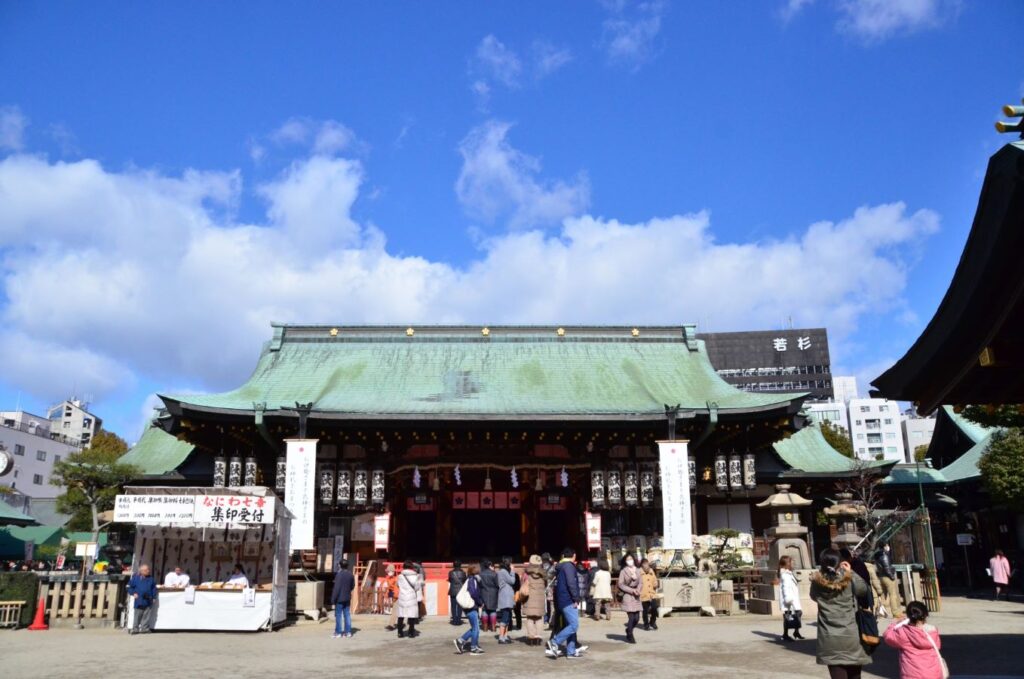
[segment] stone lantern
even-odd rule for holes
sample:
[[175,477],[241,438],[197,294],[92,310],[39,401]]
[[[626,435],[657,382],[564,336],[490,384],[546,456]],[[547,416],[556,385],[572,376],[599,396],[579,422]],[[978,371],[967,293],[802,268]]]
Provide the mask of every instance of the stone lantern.
[[805,537],[808,532],[808,528],[801,525],[799,515],[800,508],[810,506],[812,501],[790,492],[789,484],[778,484],[775,493],[755,506],[769,508],[772,512],[773,525],[768,532],[774,539],[769,551],[770,563],[777,564],[780,556],[792,557],[794,570],[811,569],[812,564],[807,543]]
[[837,529],[837,534],[833,541],[840,548],[846,547],[852,549],[861,542],[862,538],[859,534],[857,520],[866,515],[866,510],[862,503],[853,500],[853,494],[846,492],[836,493],[836,504],[830,507],[825,508],[824,512],[829,519],[835,522]]

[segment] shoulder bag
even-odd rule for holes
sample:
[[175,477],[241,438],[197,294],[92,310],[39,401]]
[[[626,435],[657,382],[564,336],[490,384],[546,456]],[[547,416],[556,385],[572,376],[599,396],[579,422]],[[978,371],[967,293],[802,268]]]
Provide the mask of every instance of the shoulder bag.
[[860,637],[861,644],[867,654],[871,656],[881,643],[876,617],[870,610],[864,610],[859,605],[854,590],[853,582],[851,580],[850,589],[851,597],[854,605],[856,622]]
[[476,607],[475,601],[469,591],[469,580],[467,579],[456,596],[456,602],[458,606],[465,610],[474,610]]
[[922,631],[925,635],[939,659],[942,671],[942,679],[949,679],[950,675],[949,669],[947,664],[934,641],[926,630],[922,627]]

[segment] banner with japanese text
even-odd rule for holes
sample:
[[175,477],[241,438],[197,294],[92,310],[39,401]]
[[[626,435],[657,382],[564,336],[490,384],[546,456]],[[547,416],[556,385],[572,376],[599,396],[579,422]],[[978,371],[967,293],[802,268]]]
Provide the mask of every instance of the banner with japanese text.
[[272,498],[258,497],[243,495],[196,495],[195,500],[194,523],[223,524],[274,524],[274,507]]
[[290,536],[290,550],[314,549],[314,515],[316,491],[316,453],[317,439],[288,439],[286,443],[286,460],[285,505],[293,514]]
[[194,518],[195,495],[176,495],[138,494],[136,495],[117,495],[115,499],[114,512],[114,522],[148,523],[155,524],[192,522]]
[[659,441],[659,460],[661,472],[661,485],[663,512],[663,546],[667,549],[692,549],[691,497],[690,496],[687,441]]

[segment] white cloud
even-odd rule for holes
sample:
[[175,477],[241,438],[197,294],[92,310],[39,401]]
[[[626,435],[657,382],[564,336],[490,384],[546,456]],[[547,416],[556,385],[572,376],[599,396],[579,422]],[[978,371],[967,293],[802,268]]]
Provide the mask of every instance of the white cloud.
[[548,76],[568,64],[573,58],[571,51],[567,48],[559,48],[546,41],[535,41],[532,48],[535,77],[539,79]]
[[506,141],[511,124],[492,120],[473,129],[461,143],[459,149],[463,159],[461,171],[455,186],[457,196],[468,214],[491,224],[503,219],[513,229],[533,228],[559,223],[563,218],[581,213],[589,203],[589,182],[583,173],[571,182],[555,181],[544,182],[536,177],[541,167],[539,160],[515,149]]
[[28,124],[28,119],[17,106],[2,106],[0,110],[0,150],[19,151],[24,148],[24,134]]
[[910,214],[902,203],[861,208],[848,218],[797,229],[790,238],[753,243],[717,243],[707,211],[628,224],[585,214],[586,182],[541,182],[538,162],[508,145],[506,124],[490,123],[474,131],[461,146],[465,161],[459,194],[468,204],[504,215],[514,227],[561,219],[557,233],[522,228],[482,240],[480,256],[465,266],[389,253],[383,234],[354,220],[350,211],[362,188],[363,170],[356,160],[315,155],[293,164],[259,191],[268,199],[267,217],[255,224],[237,222],[231,207],[241,191],[241,173],[189,171],[177,178],[154,171],[113,171],[90,159],[68,163],[15,154],[0,161],[0,271],[2,275],[0,351],[6,356],[4,382],[46,401],[62,398],[73,387],[102,399],[142,381],[212,390],[235,388],[247,378],[272,321],[323,323],[676,323],[709,319],[717,330],[773,327],[786,315],[800,325],[827,325],[834,342],[853,334],[862,316],[902,313],[910,250],[937,227],[938,216],[924,209]]
[[77,156],[81,154],[76,137],[69,127],[63,123],[55,123],[48,126],[47,131],[48,136],[56,143],[60,151],[63,156]]
[[[304,117],[295,117],[290,119],[268,135],[268,140],[278,147],[297,146],[307,149],[318,155],[335,155],[343,151],[356,150],[364,150],[354,133],[348,127],[334,120],[316,120]],[[250,141],[250,151],[255,161],[261,159],[266,151],[257,141]]]
[[840,0],[838,7],[841,16],[837,25],[840,30],[854,35],[869,42],[880,41],[898,34],[904,34],[937,27],[959,12],[960,0]]
[[611,14],[603,23],[603,46],[610,62],[623,65],[635,70],[652,58],[655,52],[655,41],[662,27],[662,19],[666,10],[666,4],[659,0],[638,3],[635,7],[631,7],[625,2],[605,3],[605,7]]
[[518,87],[522,69],[522,65],[516,53],[496,38],[492,33],[483,38],[476,48],[473,63],[473,70],[486,78],[510,88]]
[[780,15],[785,23],[792,19],[804,9],[814,3],[816,0],[787,0],[786,4],[780,9]]

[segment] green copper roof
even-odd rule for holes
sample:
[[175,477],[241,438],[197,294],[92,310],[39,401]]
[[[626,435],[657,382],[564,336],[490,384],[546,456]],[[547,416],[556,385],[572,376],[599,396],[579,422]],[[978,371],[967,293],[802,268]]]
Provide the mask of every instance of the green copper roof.
[[693,327],[651,328],[562,328],[514,327],[436,327],[414,328],[410,335],[405,327],[335,328],[327,326],[274,326],[275,336],[265,348],[251,377],[242,387],[222,394],[163,397],[173,414],[189,409],[218,412],[253,411],[255,404],[265,403],[268,412],[310,401],[319,417],[512,417],[664,417],[664,405],[682,404],[681,418],[687,411],[706,410],[708,401],[717,403],[721,411],[768,411],[786,407],[804,394],[750,393],[736,389],[722,380],[711,366],[702,342],[695,339]]
[[[782,460],[795,471],[799,470],[808,473],[825,473],[848,472],[856,468],[857,462],[836,451],[826,440],[817,425],[808,425],[789,437],[776,442],[773,447]],[[871,461],[867,467],[882,466],[888,463]]]
[[140,469],[143,476],[159,476],[173,471],[185,461],[195,448],[187,442],[180,441],[157,426],[151,424],[145,431],[139,441],[120,458],[120,462],[132,465]]
[[889,475],[882,483],[894,485],[917,485],[919,474],[921,484],[944,484],[947,480],[941,470],[937,470],[923,463],[919,466],[916,464],[902,464],[898,465],[891,470]]
[[994,432],[997,428],[989,428],[972,421],[955,412],[952,406],[943,406],[943,409],[949,417],[964,434],[970,438],[973,442],[977,443],[985,439]]
[[12,507],[0,499],[0,525],[13,524],[34,524],[38,522],[32,517]]

